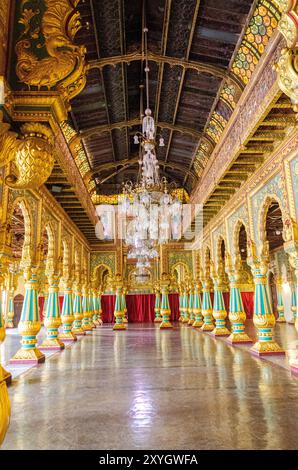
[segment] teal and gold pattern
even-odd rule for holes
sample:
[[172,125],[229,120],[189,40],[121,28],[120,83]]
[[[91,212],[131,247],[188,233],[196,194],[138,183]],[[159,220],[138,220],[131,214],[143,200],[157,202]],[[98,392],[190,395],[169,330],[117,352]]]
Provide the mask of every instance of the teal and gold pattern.
[[214,289],[213,317],[215,318],[215,327],[212,333],[215,336],[229,336],[230,334],[229,330],[226,328],[225,321],[227,314],[224,302],[223,296],[222,287],[215,284]]
[[113,329],[113,330],[117,331],[122,330],[126,330],[126,326],[124,322],[123,321],[124,313],[122,309],[122,286],[118,285],[116,288],[116,298],[114,314],[115,318],[115,323]]
[[183,313],[182,323],[186,323],[187,324],[189,320],[189,312],[188,308],[189,304],[189,296],[187,288],[185,288],[183,296],[183,305],[182,303],[183,311],[182,309]]
[[194,323],[193,306],[193,288],[191,287],[189,291],[189,295],[188,312],[188,325],[190,325],[190,326]]
[[90,312],[89,297],[86,288],[83,288],[82,295],[82,309],[83,317],[82,324],[82,328],[85,332],[90,331],[92,331],[92,326],[90,323]]
[[99,325],[102,325],[103,323],[102,314],[101,297],[101,292],[99,292],[98,297],[98,321]]
[[282,283],[281,279],[279,279],[276,281],[277,299],[277,306],[278,318],[275,320],[280,323],[285,323],[286,321],[284,314],[283,291],[282,293]]
[[100,325],[99,316],[99,299],[96,293],[96,290],[93,290],[92,293],[93,312],[93,314],[92,319],[93,323],[96,327]]
[[76,286],[75,290],[73,306],[74,320],[72,331],[76,336],[81,336],[85,335],[85,331],[82,327],[83,314],[82,303],[82,295],[81,291],[78,286],[77,288]]
[[49,294],[47,303],[46,316],[44,322],[45,328],[46,326],[47,336],[43,342],[40,347],[41,350],[56,350],[64,349],[64,344],[58,337],[58,330],[61,324],[61,320],[59,303],[58,294],[58,280],[55,275],[50,282],[49,290]]
[[262,55],[269,40],[277,26],[281,16],[279,5],[277,0],[267,1],[269,0],[259,0],[255,10],[246,31],[243,39],[232,66],[232,72],[240,78],[245,85],[248,83]]
[[160,329],[168,329],[173,328],[173,326],[170,321],[171,310],[170,309],[168,294],[168,286],[166,285],[162,285],[161,288],[162,297],[161,298],[161,302],[160,313],[162,318],[162,322],[160,324]]
[[126,295],[124,291],[122,293],[122,307],[121,307],[124,314],[123,318],[123,322],[126,323],[128,323],[127,312],[126,299]]
[[77,338],[72,331],[72,325],[74,321],[73,307],[72,300],[72,291],[70,287],[65,287],[63,300],[61,317],[62,325],[62,331],[59,335],[59,339],[65,342],[72,342],[77,340]]
[[296,287],[294,283],[291,287],[291,310],[293,314],[294,320],[294,322],[297,317],[297,300]]
[[14,294],[13,292],[9,292],[8,310],[7,315],[5,327],[8,328],[14,328],[14,321],[13,323],[14,315]]
[[201,297],[198,286],[196,284],[195,286],[194,293],[193,308],[193,312],[195,320],[193,324],[192,325],[193,328],[201,328],[203,324],[202,309],[201,301]]
[[254,354],[260,355],[279,354],[284,354],[284,352],[274,339],[274,334],[275,318],[272,312],[271,304],[269,298],[267,286],[267,275],[259,268],[255,268],[254,271],[255,291],[254,300],[254,313],[253,320],[258,332],[258,342],[254,344],[251,350]]
[[202,282],[203,286],[203,290],[202,309],[202,313],[204,321],[202,326],[201,329],[203,331],[212,331],[214,328],[213,320],[212,315],[212,304],[210,294],[210,285],[208,280],[203,280]]
[[161,323],[162,321],[162,319],[160,313],[160,292],[157,288],[155,295],[155,305],[154,309],[155,313],[155,317],[154,322],[157,323]]
[[229,311],[229,319],[232,327],[232,331],[231,335],[227,339],[231,344],[244,343],[252,343],[252,341],[245,331],[245,324],[246,316],[242,300],[240,289],[237,282],[237,277],[234,275],[230,275],[230,288]]
[[38,300],[38,292],[37,294],[38,284],[36,272],[29,271],[24,274],[26,279],[25,288],[25,294],[20,321],[18,327],[19,333],[22,337],[21,344],[21,348],[10,361],[12,363],[39,363],[44,362],[45,358],[44,354],[40,350],[36,348],[37,341],[36,337],[41,327],[39,315]]
[[[4,323],[2,308],[2,290],[1,279],[2,277],[0,273],[0,347],[4,340],[5,340],[6,334],[5,330]],[[4,381],[8,384],[11,382],[11,374],[4,369],[1,365],[1,355],[0,358],[0,387],[2,386],[1,382]]]

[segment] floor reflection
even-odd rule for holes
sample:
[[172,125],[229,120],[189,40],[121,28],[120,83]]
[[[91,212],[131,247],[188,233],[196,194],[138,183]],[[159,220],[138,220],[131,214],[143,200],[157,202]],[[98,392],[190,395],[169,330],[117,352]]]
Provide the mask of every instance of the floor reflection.
[[[17,379],[9,390],[12,403],[12,421],[3,449],[10,449],[233,449],[296,449],[296,442],[298,405],[297,400],[298,380],[292,378],[287,370],[269,362],[253,357],[243,348],[233,347],[220,340],[186,326],[177,327],[172,331],[160,331],[157,326],[130,324],[125,332],[113,332],[110,325],[98,329],[69,348],[47,360],[44,365],[33,369]],[[16,335],[9,335],[5,357],[12,353],[19,339]],[[284,342],[293,341],[295,330],[289,325],[289,335],[285,329],[278,333]]]

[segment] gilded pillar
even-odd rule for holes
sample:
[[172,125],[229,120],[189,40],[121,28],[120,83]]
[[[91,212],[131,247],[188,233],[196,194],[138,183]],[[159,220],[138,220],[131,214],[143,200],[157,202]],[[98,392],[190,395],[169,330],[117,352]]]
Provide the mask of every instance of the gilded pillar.
[[74,291],[73,312],[74,316],[74,320],[72,328],[72,333],[76,336],[83,336],[85,335],[85,331],[82,327],[83,314],[82,305],[82,294],[81,290],[79,274],[77,273],[76,275],[76,279]]
[[203,324],[202,310],[201,297],[201,285],[200,281],[195,281],[194,296],[193,303],[193,307],[194,321],[192,325],[193,328],[201,328]]
[[99,290],[98,295],[98,322],[100,326],[103,325],[103,318],[102,305],[101,300],[102,292],[103,291]]
[[61,325],[61,319],[59,301],[58,295],[59,291],[59,279],[58,274],[53,273],[48,276],[49,286],[48,293],[49,291],[46,310],[46,314],[44,322],[46,329],[47,336],[40,346],[40,350],[61,350],[65,347],[63,342],[58,338],[59,332],[59,328]]
[[39,315],[38,296],[38,283],[36,269],[26,267],[24,271],[25,285],[25,294],[20,321],[18,327],[19,333],[22,337],[21,342],[21,348],[10,361],[12,363],[39,363],[44,362],[45,358],[44,354],[36,347],[37,341],[36,337],[41,327]]
[[202,331],[212,331],[214,328],[212,313],[213,309],[212,308],[211,295],[210,297],[211,287],[211,281],[209,277],[210,276],[203,276],[202,280],[203,290],[202,308],[203,324],[201,328]]
[[93,288],[92,290],[92,294],[93,310],[94,308],[92,320],[95,327],[100,326],[99,315],[99,301],[96,288]]
[[16,283],[17,279],[15,274],[11,272],[9,272],[8,277],[8,284],[7,288],[8,296],[8,307],[5,326],[7,328],[14,328],[14,296],[16,288]]
[[184,287],[183,300],[183,312],[182,323],[184,324],[188,324],[189,318],[189,313],[188,309],[189,305],[189,292],[188,287],[185,283]]
[[277,299],[277,306],[278,318],[275,320],[280,323],[285,323],[286,321],[284,314],[283,294],[282,291],[282,278],[279,276],[278,276],[276,281]]
[[227,314],[224,302],[223,294],[224,284],[224,267],[222,262],[219,262],[217,272],[215,269],[214,263],[211,264],[211,275],[213,280],[214,286],[214,295],[213,310],[212,314],[215,321],[215,327],[211,333],[215,336],[229,336],[230,333],[225,324]]
[[116,298],[114,314],[115,318],[115,323],[112,329],[116,331],[121,330],[126,330],[126,326],[123,320],[124,316],[124,312],[122,309],[122,296],[123,282],[120,274],[116,274],[115,278]]
[[75,319],[73,311],[72,292],[71,286],[70,284],[70,280],[64,280],[64,294],[62,308],[61,316],[62,326],[62,330],[59,335],[59,339],[64,342],[72,342],[77,341],[77,336],[72,332],[73,323]]
[[188,321],[188,325],[191,326],[194,322],[193,306],[194,288],[193,284],[191,281],[189,288],[189,296],[188,313],[189,318]]
[[295,323],[297,316],[297,299],[296,286],[295,284],[291,284],[291,310],[293,314],[293,319],[291,322],[291,323]]
[[169,329],[173,328],[173,326],[170,321],[170,317],[171,313],[169,302],[168,293],[170,282],[169,278],[167,274],[163,273],[162,278],[160,282],[162,296],[161,298],[161,302],[160,313],[162,318],[162,322],[160,324],[160,329]]
[[183,289],[181,284],[179,284],[179,316],[179,322],[182,322],[183,316]]
[[155,286],[155,305],[154,309],[155,313],[155,317],[154,322],[156,323],[160,323],[162,322],[162,318],[160,312],[160,303],[161,305],[160,298],[160,287],[157,282]]
[[93,318],[95,314],[96,316],[95,310],[95,306],[93,300],[92,290],[90,287],[88,290],[88,294],[89,312],[89,322],[92,329],[95,328],[96,328],[96,326],[93,321]]
[[123,318],[123,322],[126,323],[128,323],[127,312],[126,298],[126,294],[127,290],[125,286],[124,285],[122,292],[122,309],[124,314]]
[[273,314],[267,286],[267,277],[269,261],[269,249],[268,242],[265,242],[261,254],[261,258],[257,258],[254,242],[250,241],[248,244],[249,253],[248,264],[250,265],[254,279],[255,286],[254,301],[254,310],[253,321],[257,330],[258,340],[251,349],[251,352],[257,355],[284,354],[282,349],[274,339],[275,316]]
[[227,272],[229,277],[230,287],[229,312],[229,319],[231,324],[232,332],[227,341],[233,344],[244,343],[252,343],[251,339],[245,331],[245,327],[246,315],[243,305],[240,288],[241,266],[241,258],[239,254],[235,258],[234,264],[232,264],[230,255],[226,254],[226,260]]
[[92,331],[93,327],[91,323],[90,322],[90,309],[88,291],[86,285],[87,284],[84,284],[82,290],[82,307],[83,317],[82,324],[82,328],[85,332],[90,331]]

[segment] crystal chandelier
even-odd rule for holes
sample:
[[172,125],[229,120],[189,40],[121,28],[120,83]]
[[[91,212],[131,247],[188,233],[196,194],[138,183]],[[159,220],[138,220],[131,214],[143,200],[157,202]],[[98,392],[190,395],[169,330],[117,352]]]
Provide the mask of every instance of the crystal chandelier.
[[[158,257],[158,246],[168,242],[181,220],[182,205],[177,198],[173,199],[169,192],[169,186],[165,177],[161,177],[156,152],[157,145],[156,141],[157,135],[155,122],[149,104],[149,68],[147,42],[148,29],[144,26],[143,33],[144,37],[145,59],[146,95],[146,108],[145,113],[141,113],[142,129],[134,135],[134,144],[139,145],[139,170],[136,184],[128,180],[123,186],[123,191],[119,200],[119,207],[120,213],[129,219],[125,240],[129,248],[127,257],[137,259],[137,269],[143,269],[151,265],[149,261]],[[164,138],[159,136],[159,146],[164,147]]]

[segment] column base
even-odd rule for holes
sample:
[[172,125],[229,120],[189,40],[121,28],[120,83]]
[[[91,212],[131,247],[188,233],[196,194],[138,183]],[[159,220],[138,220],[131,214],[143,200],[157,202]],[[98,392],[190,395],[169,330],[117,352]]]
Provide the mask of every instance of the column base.
[[14,325],[12,321],[8,321],[5,325],[6,330],[7,329],[11,329],[14,328]]
[[189,319],[187,318],[183,318],[182,320],[182,324],[183,322],[184,324],[189,322]]
[[172,329],[173,327],[173,325],[168,321],[162,321],[160,324],[160,329]]
[[38,348],[28,349],[21,348],[9,362],[12,364],[37,364],[45,362],[45,356]]
[[191,326],[193,325],[194,321],[195,320],[191,319],[188,321],[188,325]]
[[77,337],[71,332],[61,332],[58,337],[59,340],[63,342],[73,342],[77,341]]
[[215,325],[211,324],[203,323],[203,324],[200,329],[205,332],[206,330],[206,332],[211,331],[213,331],[215,327],[213,326]]
[[122,330],[126,330],[127,329],[125,324],[121,323],[123,324],[119,324],[115,323],[113,327],[113,330],[118,331]]
[[128,323],[128,320],[125,316],[123,319],[123,323],[127,323],[126,324]]
[[284,355],[285,351],[274,341],[263,342],[257,341],[250,350],[251,354],[258,356],[258,357],[272,355]]
[[276,320],[277,323],[286,323],[286,321],[285,317],[278,317]]
[[72,329],[72,333],[77,337],[78,336],[85,336],[86,334],[84,330],[80,328],[76,328],[78,329]]
[[212,330],[211,335],[216,336],[230,336],[231,333],[230,332],[226,327],[216,327]]
[[253,343],[253,340],[245,333],[231,333],[229,337],[227,338],[227,342],[230,344],[249,344]]
[[82,326],[82,330],[85,332],[89,332],[93,330],[94,329],[90,326]]
[[57,338],[55,339],[49,339],[47,337],[39,347],[40,350],[63,350],[65,347],[64,343]]
[[158,317],[157,316],[154,320],[154,323],[162,323],[162,318]]
[[192,325],[193,328],[201,328],[203,324],[203,321],[201,320],[195,320],[193,324]]
[[0,369],[1,373],[0,376],[2,376],[2,380],[5,381],[7,386],[9,386],[11,384],[12,378],[11,373],[7,371],[0,365]]

